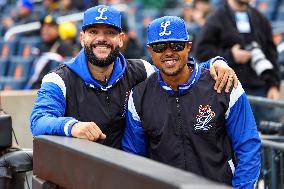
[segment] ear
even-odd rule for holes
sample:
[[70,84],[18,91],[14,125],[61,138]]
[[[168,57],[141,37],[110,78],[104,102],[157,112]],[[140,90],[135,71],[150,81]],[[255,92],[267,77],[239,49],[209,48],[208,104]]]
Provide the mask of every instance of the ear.
[[84,34],[85,34],[82,30],[80,33],[80,39],[81,45],[84,49]]
[[147,49],[150,54],[154,53],[153,52],[153,50],[151,46],[149,45],[147,45]]
[[190,50],[192,47],[192,42],[187,42],[186,45],[186,47]]
[[126,38],[126,37],[125,33],[121,32],[119,35],[119,47],[122,48],[124,44],[123,42]]
[[186,42],[185,50],[189,53],[191,50],[192,46],[192,42]]

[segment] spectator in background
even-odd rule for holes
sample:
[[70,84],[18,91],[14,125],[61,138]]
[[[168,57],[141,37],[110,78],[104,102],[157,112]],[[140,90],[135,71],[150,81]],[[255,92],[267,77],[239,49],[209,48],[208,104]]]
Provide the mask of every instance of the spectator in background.
[[71,22],[64,22],[59,24],[59,33],[60,39],[68,45],[72,47],[73,48],[72,57],[76,56],[77,52],[78,54],[81,48],[81,45],[78,43],[77,38],[77,28],[75,23]]
[[59,15],[59,0],[43,0],[44,11],[45,11],[44,15],[49,15],[47,14],[55,15]]
[[49,15],[48,15],[44,17],[44,18],[41,22],[42,25],[40,30],[40,34],[42,41],[40,48],[40,53],[47,52],[52,52],[57,53],[63,56],[63,57],[70,56],[68,57],[72,56],[73,51],[72,47],[61,40],[59,35],[58,24],[53,16]]
[[99,0],[80,0],[82,1],[77,0],[73,0],[74,7],[75,7],[81,11],[85,10],[91,7],[98,5]]
[[41,22],[42,25],[40,31],[40,36],[42,41],[39,48],[39,58],[34,62],[33,69],[33,74],[26,87],[28,89],[33,88],[31,89],[35,89],[40,88],[41,81],[44,75],[45,75],[54,67],[51,63],[59,63],[63,61],[65,57],[72,57],[74,52],[74,50],[73,46],[61,40],[59,34],[58,24],[55,19],[50,15],[48,15],[44,17],[44,18]]
[[129,29],[127,21],[124,19],[122,19],[122,29],[125,34],[123,41],[123,45],[120,49],[122,53],[126,59],[137,59],[144,58],[144,49],[137,39],[136,37],[136,33],[133,31],[129,31]]
[[3,26],[7,29],[15,25],[15,24],[19,25],[20,24],[25,24],[27,23],[36,21],[38,18],[34,13],[33,15],[33,5],[31,0],[19,0],[17,4],[17,5],[16,9],[12,10],[11,14],[8,16],[3,17],[2,21],[1,22],[2,26]]
[[59,13],[61,16],[70,14],[75,13],[79,12],[78,11],[78,10],[74,5],[72,0],[60,0],[59,3]]
[[212,11],[213,9],[212,5],[210,4],[210,0],[194,0],[193,3],[193,12],[192,17],[193,15],[193,20],[198,24],[200,28],[204,25],[207,17]]
[[198,26],[196,25],[198,24],[194,23],[193,18],[193,4],[192,2],[193,0],[189,1],[185,1],[182,7],[183,7],[182,12],[180,16],[185,22],[186,27],[188,32],[191,37],[192,40],[197,33],[195,30],[195,28]]
[[200,27],[198,23],[194,20],[194,15],[193,17],[194,12],[194,8],[193,3],[194,5],[193,0],[190,1],[188,0],[184,2],[182,14],[183,15],[179,16],[185,20],[186,27],[192,41],[194,41],[195,38],[198,34],[200,30]]
[[[269,22],[259,11],[249,5],[251,0],[227,0],[225,4],[221,6],[209,17],[197,38],[194,47],[194,54],[197,59],[201,61],[206,60],[211,57],[218,55],[225,57],[229,64],[236,72],[246,92],[250,95],[260,96],[275,100],[279,99],[279,90],[280,78],[279,67],[277,61],[277,51],[272,39],[272,30]],[[277,113],[271,110],[267,110],[263,107],[253,106],[254,113],[258,123],[260,119],[275,121],[279,119]]]
[[7,2],[7,0],[0,0],[0,11],[2,11],[4,9]]
[[183,11],[181,17],[182,18],[185,20],[186,26],[188,31],[191,36],[192,41],[194,41],[194,40],[199,33],[201,28],[205,23],[206,19],[208,15],[212,10],[212,7],[209,0],[190,0],[192,1],[186,0],[184,3],[183,7]]

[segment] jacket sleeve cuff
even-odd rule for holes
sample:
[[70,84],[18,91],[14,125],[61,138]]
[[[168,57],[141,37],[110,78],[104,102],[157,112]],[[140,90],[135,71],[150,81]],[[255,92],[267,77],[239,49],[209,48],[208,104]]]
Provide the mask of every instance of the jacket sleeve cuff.
[[210,69],[214,63],[218,60],[224,61],[227,65],[229,63],[225,60],[227,59],[224,59],[224,58],[220,56],[217,56],[211,59],[210,60]]
[[78,122],[78,120],[74,119],[70,119],[72,120],[67,121],[64,126],[64,133],[65,135],[70,137],[71,135],[72,137],[71,131],[74,124]]

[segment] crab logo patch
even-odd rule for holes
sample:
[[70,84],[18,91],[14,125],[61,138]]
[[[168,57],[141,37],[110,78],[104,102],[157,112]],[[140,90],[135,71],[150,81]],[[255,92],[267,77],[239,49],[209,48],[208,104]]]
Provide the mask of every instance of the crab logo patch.
[[211,110],[211,106],[209,105],[200,105],[199,108],[199,114],[196,115],[196,118],[197,122],[194,126],[194,130],[197,131],[206,131],[210,130],[213,126],[209,124],[208,124],[212,119],[215,115],[215,112]]

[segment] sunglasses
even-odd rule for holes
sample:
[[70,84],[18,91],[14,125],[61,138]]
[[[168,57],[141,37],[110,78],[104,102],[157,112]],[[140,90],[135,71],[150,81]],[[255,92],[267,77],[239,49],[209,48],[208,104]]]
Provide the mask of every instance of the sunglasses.
[[150,45],[155,53],[163,53],[168,47],[169,46],[171,50],[176,51],[174,52],[178,52],[184,50],[186,42],[171,42],[165,43],[167,42],[163,42],[159,43],[155,43]]

